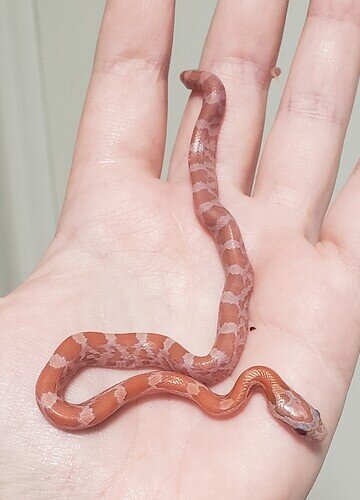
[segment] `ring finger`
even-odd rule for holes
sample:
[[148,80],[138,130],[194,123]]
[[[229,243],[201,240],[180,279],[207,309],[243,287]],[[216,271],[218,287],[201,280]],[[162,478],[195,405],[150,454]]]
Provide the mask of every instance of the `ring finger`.
[[360,3],[356,0],[331,1],[327,0],[313,0],[310,4],[308,15],[298,48],[275,122],[262,157],[254,190],[254,197],[279,206],[290,215],[291,224],[301,228],[310,240],[316,240],[321,223],[330,199],[335,181],[347,125],[349,120],[359,77],[360,61]]

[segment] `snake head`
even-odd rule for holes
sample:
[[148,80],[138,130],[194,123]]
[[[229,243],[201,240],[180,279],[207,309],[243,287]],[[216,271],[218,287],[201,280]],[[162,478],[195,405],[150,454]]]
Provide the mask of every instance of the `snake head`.
[[302,436],[307,437],[313,440],[321,442],[326,438],[327,432],[322,422],[319,411],[314,408],[305,401],[301,396],[291,389],[289,388],[284,389],[279,387],[279,390],[274,391],[275,397],[275,401],[269,401],[269,407],[272,414],[277,418],[289,425],[293,431]]

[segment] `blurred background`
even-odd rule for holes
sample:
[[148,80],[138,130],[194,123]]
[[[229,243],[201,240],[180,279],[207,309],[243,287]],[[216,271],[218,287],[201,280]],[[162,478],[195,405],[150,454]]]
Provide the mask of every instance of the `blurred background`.
[[[79,120],[84,99],[105,0],[0,0],[0,58],[2,65],[0,84],[0,295],[4,295],[16,286],[31,272],[53,236],[63,200]],[[316,483],[308,498],[312,500],[333,499],[352,500],[359,497],[358,479],[360,434],[359,426],[360,406],[360,370],[358,369],[348,396],[344,413],[324,466]],[[216,2],[212,0],[184,0],[178,2],[172,63],[170,71],[168,140],[165,158],[167,164],[188,93],[179,82],[178,75],[184,68],[197,67],[202,47]],[[283,73],[280,80],[272,82],[265,131],[265,137],[270,129],[306,14],[308,1],[290,3],[281,52],[278,61]],[[358,95],[346,140],[335,194],[344,183],[359,156],[360,100]]]

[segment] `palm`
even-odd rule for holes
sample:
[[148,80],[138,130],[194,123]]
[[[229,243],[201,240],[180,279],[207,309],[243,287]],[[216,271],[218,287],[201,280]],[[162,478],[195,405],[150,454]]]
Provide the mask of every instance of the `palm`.
[[[2,442],[14,461],[21,448],[21,475],[33,491],[39,491],[44,477],[48,478],[45,495],[68,495],[75,490],[81,495],[116,497],[173,498],[181,495],[188,498],[289,498],[303,498],[316,476],[327,448],[307,445],[272,419],[260,397],[254,397],[244,412],[231,419],[221,421],[210,418],[193,405],[178,398],[166,397],[146,399],[123,410],[100,429],[78,434],[60,432],[48,424],[35,407],[33,394],[36,377],[56,345],[70,333],[86,330],[113,331],[151,331],[167,334],[195,353],[206,353],[214,338],[218,301],[223,281],[222,269],[213,242],[196,220],[192,207],[191,188],[186,176],[185,145],[191,127],[186,125],[179,139],[179,151],[172,164],[174,182],[164,183],[147,175],[139,175],[145,162],[128,158],[112,160],[104,177],[104,163],[92,161],[90,181],[83,183],[82,162],[75,163],[75,180],[70,186],[57,236],[39,266],[25,283],[3,301],[0,327],[9,346],[3,355],[5,364]],[[244,354],[233,376],[215,388],[221,392],[227,391],[240,371],[253,364],[264,364],[276,369],[285,380],[319,408],[330,431],[334,431],[356,359],[356,325],[359,320],[358,298],[353,296],[359,280],[348,265],[349,252],[342,252],[335,244],[325,240],[314,245],[316,229],[305,230],[296,210],[284,211],[280,205],[259,197],[239,196],[238,187],[224,181],[220,183],[222,201],[238,220],[255,272],[256,285],[250,308],[250,319],[256,330],[250,334]],[[69,389],[69,399],[83,400],[131,373],[124,371],[90,369],[80,374]],[[17,472],[9,467],[8,478],[19,486]],[[344,329],[350,333],[345,346],[341,334]],[[132,174],[123,178],[130,161]],[[335,213],[327,222],[328,226],[339,216]],[[330,233],[325,224],[322,232],[325,237]],[[220,143],[219,156],[226,157]]]

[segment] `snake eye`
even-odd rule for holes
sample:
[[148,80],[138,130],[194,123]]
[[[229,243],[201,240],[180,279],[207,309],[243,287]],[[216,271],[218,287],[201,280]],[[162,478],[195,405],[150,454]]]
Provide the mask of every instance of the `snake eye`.
[[318,410],[314,409],[314,412],[317,418],[320,418],[320,414]]
[[307,433],[304,429],[298,428],[293,429],[296,430],[294,431],[300,435],[306,435]]

